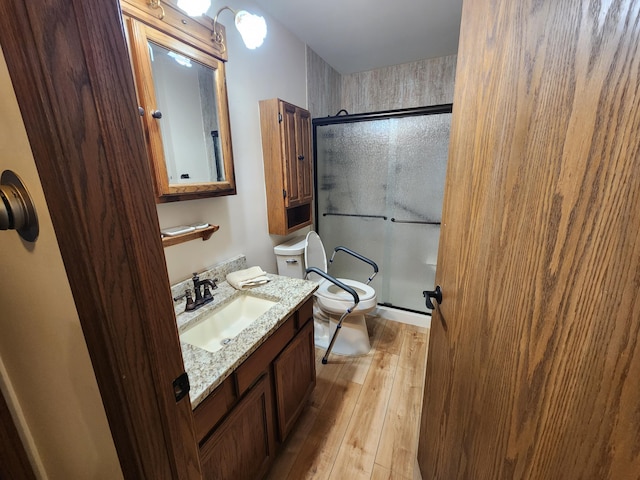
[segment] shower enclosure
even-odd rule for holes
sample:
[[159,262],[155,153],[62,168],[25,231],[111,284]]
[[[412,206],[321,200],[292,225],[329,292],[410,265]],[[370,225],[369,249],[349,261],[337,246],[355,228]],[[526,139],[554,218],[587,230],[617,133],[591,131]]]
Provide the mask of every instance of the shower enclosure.
[[[373,282],[380,304],[422,313],[428,313],[421,291],[433,288],[437,255],[449,138],[452,104],[395,111],[313,119],[316,198],[316,227],[330,256],[336,246],[347,246],[372,259],[380,266],[380,272]],[[364,281],[372,273],[369,266],[339,252],[340,258],[331,266],[330,273],[335,276]]]

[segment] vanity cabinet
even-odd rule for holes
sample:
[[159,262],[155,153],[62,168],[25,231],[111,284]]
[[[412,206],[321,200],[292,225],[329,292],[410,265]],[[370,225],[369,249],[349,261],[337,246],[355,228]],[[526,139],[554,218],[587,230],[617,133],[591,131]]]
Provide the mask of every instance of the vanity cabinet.
[[311,147],[311,114],[306,110],[276,98],[259,101],[266,190],[267,196],[269,233],[283,235],[312,224],[313,178],[313,163]]
[[284,442],[308,401],[316,383],[315,360],[312,313],[313,309],[313,299],[309,299],[295,312],[254,352],[194,410],[195,429],[200,447],[200,457],[204,479],[216,479],[253,480],[262,478],[268,470],[280,445]]

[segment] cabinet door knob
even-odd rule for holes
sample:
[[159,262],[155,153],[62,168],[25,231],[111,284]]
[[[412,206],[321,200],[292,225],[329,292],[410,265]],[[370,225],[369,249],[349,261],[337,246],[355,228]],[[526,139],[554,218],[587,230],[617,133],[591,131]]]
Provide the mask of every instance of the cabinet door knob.
[[303,161],[304,159],[304,155],[298,155],[298,160]]
[[140,116],[144,116],[144,114],[145,112],[143,107],[139,106],[138,108],[138,112]]
[[151,114],[153,118],[157,119],[161,119],[162,118],[162,114],[161,111],[157,110],[154,110]]

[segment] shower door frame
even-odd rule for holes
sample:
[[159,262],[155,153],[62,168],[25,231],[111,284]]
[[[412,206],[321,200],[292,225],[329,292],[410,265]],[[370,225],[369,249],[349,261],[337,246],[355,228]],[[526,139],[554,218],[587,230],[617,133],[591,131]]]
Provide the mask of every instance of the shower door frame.
[[[443,114],[451,114],[453,109],[453,103],[445,103],[436,105],[374,112],[353,114],[340,115],[340,112],[347,110],[340,110],[337,115],[317,118],[312,119],[313,158],[317,165],[318,160],[317,143],[317,128],[321,126],[350,123],[402,118],[416,116],[421,116]],[[320,216],[318,201],[318,167],[314,164],[314,228],[319,234],[319,214]],[[390,307],[395,309],[429,316],[431,313],[416,310],[395,305],[388,305],[384,303],[378,303],[378,305]],[[344,216],[363,217],[372,217],[372,215],[353,215],[349,214]],[[440,222],[427,222],[431,225],[440,225]],[[425,285],[425,287],[431,288],[431,285]],[[379,217],[386,220],[386,216]]]

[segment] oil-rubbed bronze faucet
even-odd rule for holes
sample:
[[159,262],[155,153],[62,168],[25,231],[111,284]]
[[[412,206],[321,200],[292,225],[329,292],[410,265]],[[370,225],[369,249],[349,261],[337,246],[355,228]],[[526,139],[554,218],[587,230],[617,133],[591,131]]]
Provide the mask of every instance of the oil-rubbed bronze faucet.
[[183,294],[173,298],[174,302],[186,297],[185,311],[193,311],[206,304],[214,300],[214,298],[210,290],[218,288],[216,283],[218,279],[206,279],[200,280],[200,279],[197,273],[193,273],[192,282],[193,280],[193,290],[195,293],[195,300],[192,296],[192,290],[187,288]]
[[200,280],[198,274],[194,272],[192,278],[195,295],[194,304],[194,310],[207,303],[211,302],[214,298],[210,290],[218,288],[216,283],[218,279],[206,279]]

